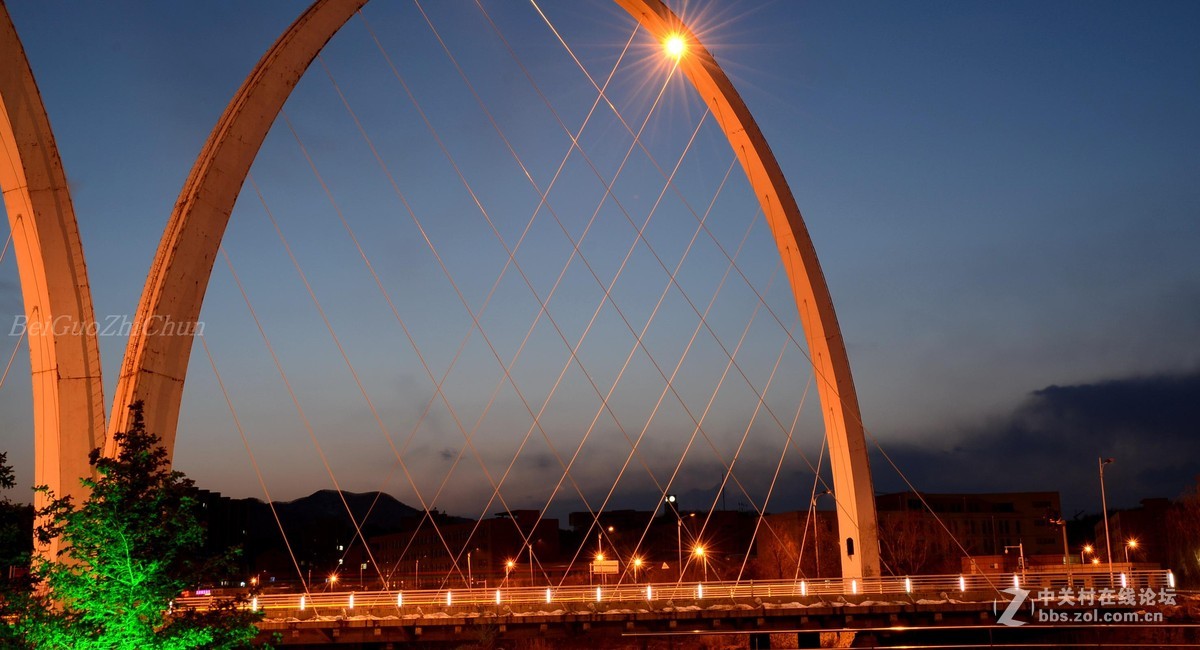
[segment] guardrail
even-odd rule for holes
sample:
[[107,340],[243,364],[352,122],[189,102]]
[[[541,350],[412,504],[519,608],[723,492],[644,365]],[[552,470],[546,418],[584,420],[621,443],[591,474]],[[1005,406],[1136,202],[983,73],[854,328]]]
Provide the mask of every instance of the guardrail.
[[[711,602],[762,599],[780,600],[813,599],[899,595],[915,599],[920,596],[957,599],[972,596],[994,598],[1008,588],[1017,587],[1033,591],[1069,587],[1108,590],[1115,594],[1124,589],[1175,589],[1174,575],[1169,570],[1136,570],[1111,575],[1106,572],[1044,571],[1008,574],[977,574],[922,576],[891,576],[878,578],[717,582],[620,584],[611,586],[565,586],[384,591],[297,593],[277,593],[254,596],[246,606],[266,613],[331,610],[348,613],[352,610],[395,608],[399,614],[427,615],[421,608],[451,608],[526,605],[544,608],[557,605],[593,603],[616,604],[662,604],[668,601]],[[193,596],[177,599],[176,606],[205,609],[219,599],[211,596]]]

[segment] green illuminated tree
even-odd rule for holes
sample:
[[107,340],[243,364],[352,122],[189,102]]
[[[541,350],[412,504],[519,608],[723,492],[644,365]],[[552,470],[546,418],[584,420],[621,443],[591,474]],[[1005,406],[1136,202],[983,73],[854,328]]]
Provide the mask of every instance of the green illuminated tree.
[[180,472],[171,470],[159,437],[145,431],[141,402],[132,406],[132,426],[128,432],[114,434],[121,453],[115,458],[104,458],[97,449],[89,455],[96,477],[82,481],[91,493],[80,505],[50,494],[50,504],[39,512],[38,543],[59,542],[58,557],[33,559],[33,589],[25,593],[16,614],[15,630],[29,647],[85,650],[140,649],[230,648],[246,646],[258,633],[253,624],[261,616],[245,608],[243,600],[229,599],[206,611],[171,607],[177,595],[219,575],[213,573],[229,565],[230,555],[214,560],[202,560],[203,529],[198,519],[194,483]]

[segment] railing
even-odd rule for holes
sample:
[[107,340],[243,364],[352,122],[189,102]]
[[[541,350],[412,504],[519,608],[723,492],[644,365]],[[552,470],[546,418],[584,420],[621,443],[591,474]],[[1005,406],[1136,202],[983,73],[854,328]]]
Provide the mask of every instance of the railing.
[[[398,614],[427,615],[425,608],[491,608],[516,605],[555,609],[556,605],[596,603],[661,606],[680,601],[695,605],[743,600],[768,599],[784,602],[800,599],[821,600],[830,597],[900,596],[913,599],[924,597],[955,599],[1007,597],[1002,591],[1014,586],[1032,591],[1061,588],[1068,585],[1098,589],[1175,589],[1174,575],[1168,570],[1137,570],[1111,575],[1106,572],[1029,571],[1024,574],[978,574],[889,577],[878,578],[677,583],[650,583],[603,586],[518,587],[491,589],[436,589],[432,590],[298,593],[274,593],[254,596],[247,607],[268,612],[332,611],[354,616],[354,610],[395,609]],[[216,601],[214,596],[193,596],[177,599],[176,605],[204,609]]]

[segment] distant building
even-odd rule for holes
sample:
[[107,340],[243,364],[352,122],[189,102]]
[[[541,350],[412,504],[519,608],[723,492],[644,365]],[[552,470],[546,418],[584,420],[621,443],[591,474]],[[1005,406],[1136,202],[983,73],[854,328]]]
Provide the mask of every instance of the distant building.
[[957,555],[1000,555],[1022,551],[1026,556],[1062,554],[1061,530],[1049,522],[1049,516],[1057,516],[1062,512],[1059,492],[1033,492],[954,494],[917,494],[912,491],[876,496],[876,506],[880,517],[881,535],[887,521],[896,519],[899,513],[935,513],[956,542],[954,550]]
[[[977,494],[920,494],[904,492],[876,496],[882,569],[884,574],[907,575],[959,572],[965,555],[987,561],[976,570],[1004,570],[1010,563],[1013,568],[1022,562],[1063,562],[1061,530],[1049,522],[1048,515],[1060,513],[1060,496],[1055,492],[983,493]],[[755,574],[762,579],[799,577],[809,579],[840,576],[841,537],[837,529],[836,513],[828,509],[770,514],[763,517],[763,528],[756,536]]]
[[[1168,525],[1172,504],[1168,498],[1148,498],[1141,500],[1141,507],[1113,512],[1109,517],[1108,528],[1114,563],[1126,562],[1126,550],[1130,563],[1148,562],[1163,566],[1168,565]],[[1103,517],[1095,526],[1094,534],[1096,554],[1103,562],[1105,551],[1105,530]]]
[[[435,529],[428,518],[414,519],[412,530],[368,537],[369,555],[358,545],[347,557],[350,580],[364,564],[368,565],[363,582],[366,587],[377,585],[381,573],[388,588],[439,588],[447,585],[464,586],[469,579],[476,586],[495,585],[507,580],[508,584],[529,584],[531,550],[534,564],[533,571],[535,578],[560,561],[560,537],[557,518],[540,518],[537,510],[518,510],[477,521],[439,522]],[[378,565],[378,570],[370,567],[372,561]]]

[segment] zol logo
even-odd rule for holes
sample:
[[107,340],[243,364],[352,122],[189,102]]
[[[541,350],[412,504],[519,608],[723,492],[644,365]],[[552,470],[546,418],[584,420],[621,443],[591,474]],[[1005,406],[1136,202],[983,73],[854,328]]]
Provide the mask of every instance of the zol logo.
[[[998,617],[997,622],[1003,625],[1014,627],[1024,625],[1024,621],[1016,620],[1014,617],[1026,600],[1031,591],[1015,587],[1011,587],[1001,591],[1013,595],[1012,599],[1008,604],[1004,611]],[[994,601],[993,606],[994,614],[998,608],[998,601]]]

